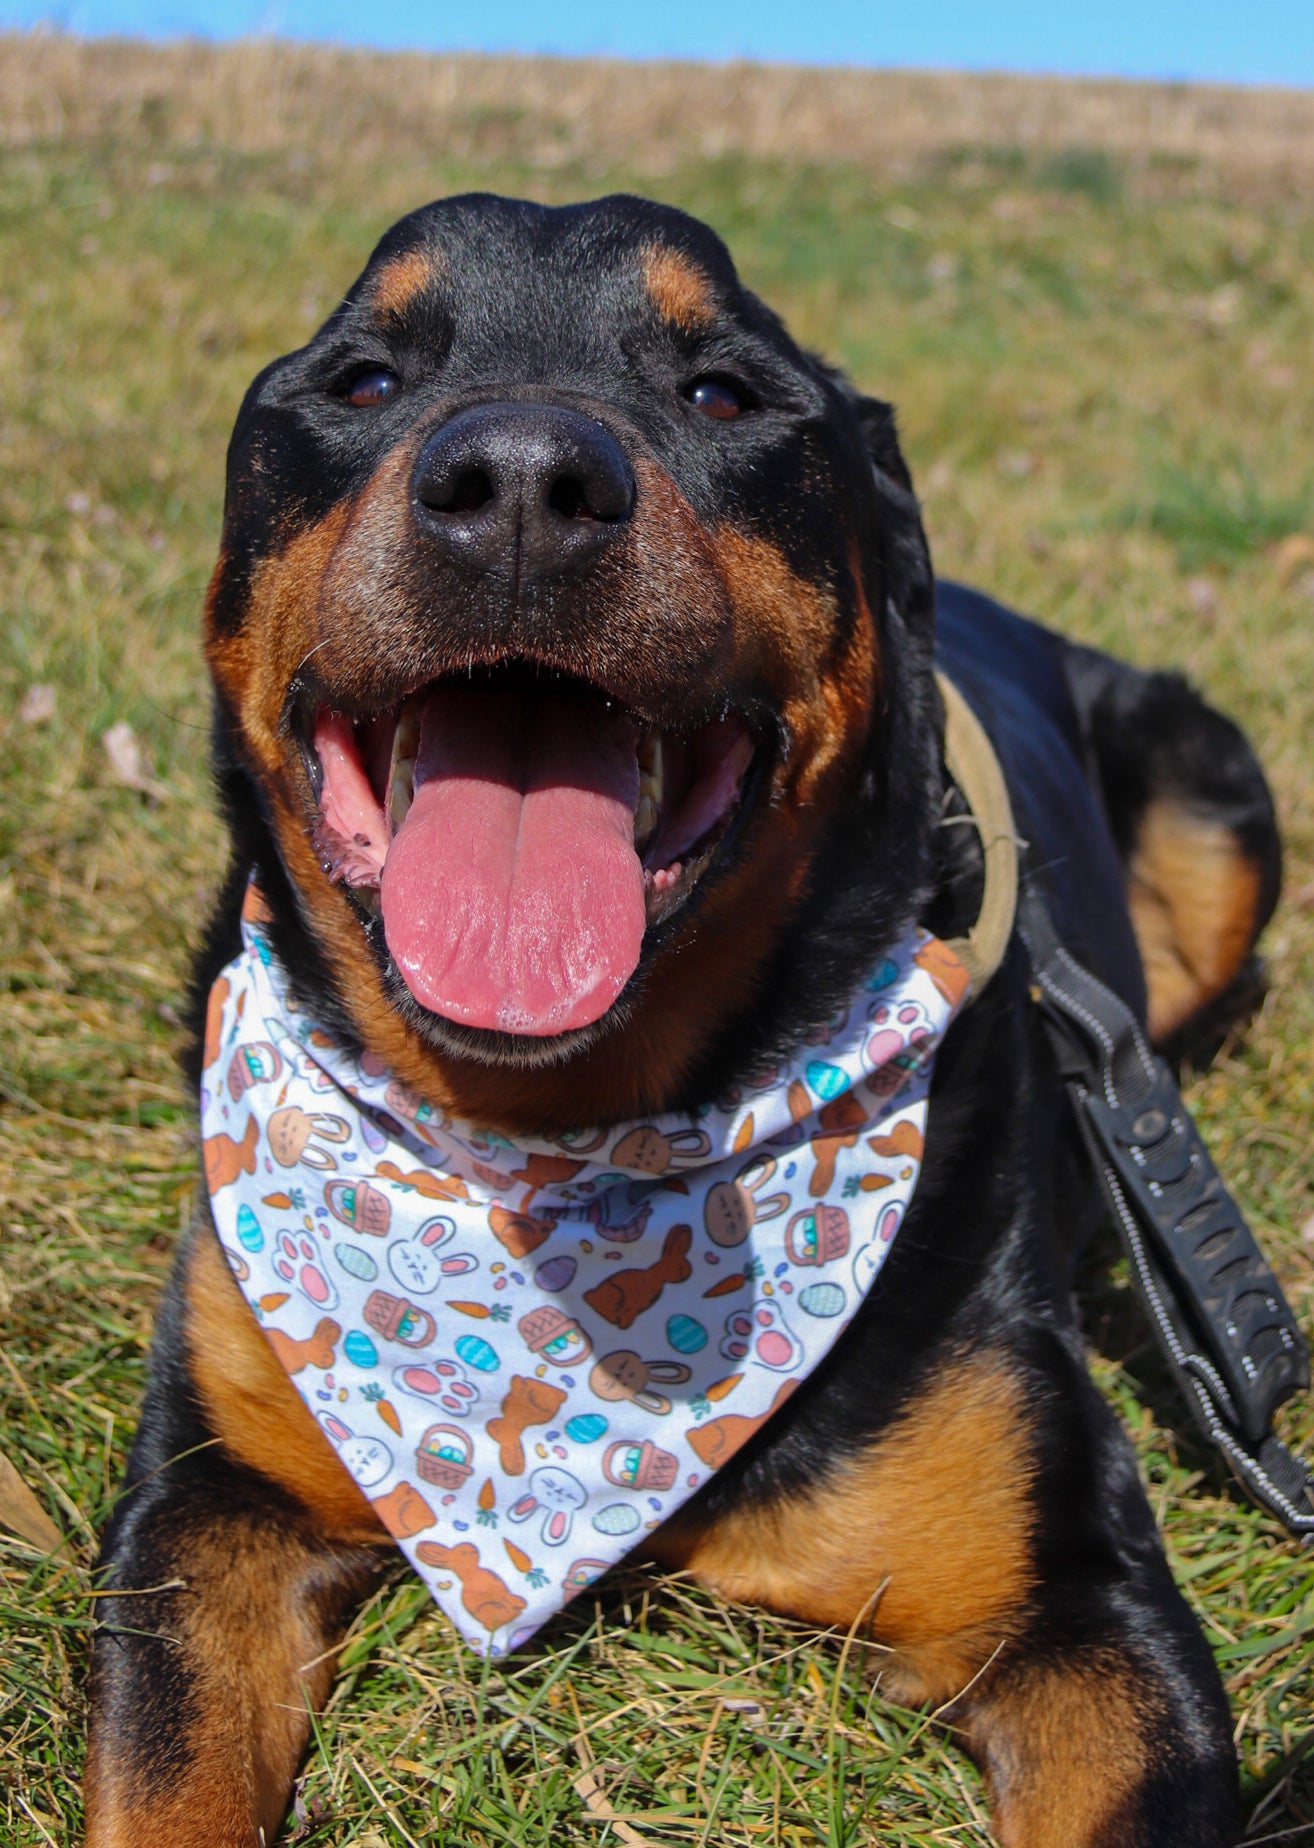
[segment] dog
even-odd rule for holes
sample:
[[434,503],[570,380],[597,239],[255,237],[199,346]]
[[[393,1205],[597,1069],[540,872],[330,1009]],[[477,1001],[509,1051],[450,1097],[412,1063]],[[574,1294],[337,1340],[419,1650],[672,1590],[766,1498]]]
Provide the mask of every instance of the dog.
[[[767,1380],[756,1413],[733,1400],[694,1433],[707,1478],[637,1542],[643,1554],[733,1597],[879,1642],[885,1688],[943,1709],[985,1772],[999,1842],[1029,1848],[1225,1848],[1241,1826],[1228,1708],[1209,1649],[1170,1577],[1128,1441],[1086,1373],[1072,1299],[1072,1271],[1102,1212],[1030,990],[1030,965],[1014,929],[968,1003],[951,944],[980,913],[988,851],[945,761],[943,672],[984,726],[1061,939],[1165,1044],[1228,1002],[1276,901],[1281,861],[1270,796],[1246,740],[1174,674],[1141,672],[1066,641],[971,590],[936,581],[891,409],[797,346],[709,229],[677,211],[623,195],[559,209],[475,194],[434,203],[397,223],[321,331],[255,379],[232,436],[221,550],[204,609],[218,781],[232,859],[196,968],[190,1077],[236,1114],[205,1140],[215,1201],[249,1183],[291,1211],[290,1173],[316,1188],[334,1170],[333,1214],[374,1268],[402,1192],[449,1216],[493,1185],[492,1230],[460,1262],[538,1263],[561,1229],[551,1203],[574,1185],[608,1126],[622,1126],[637,1215],[582,1226],[627,1241],[596,1301],[667,1391],[611,1395],[603,1409],[668,1418],[690,1366],[655,1354],[650,1336],[712,1231],[726,1244],[779,1229],[803,1281],[851,1258],[847,1215],[884,1171],[837,1198],[837,1160],[922,1164],[897,1238],[846,1330],[806,1377]],[[422,1479],[372,1501],[391,1442],[311,1412],[293,1380],[332,1359],[343,1330],[314,1240],[284,1268],[308,1302],[304,1338],[266,1339],[203,1196],[160,1311],[140,1428],[102,1558],[113,1605],[94,1646],[87,1809],[90,1848],[246,1848],[276,1838],[341,1635],[390,1541],[436,1520],[434,1480],[461,1479],[483,1337],[410,1385],[450,1394]],[[947,995],[924,1132],[905,1121],[864,1154],[864,1113],[828,1101],[790,1213],[777,1170],[814,1101],[791,1080],[773,1156],[746,1155],[706,1206],[681,1198],[709,1110],[733,1110],[853,1006],[869,972],[920,929],[930,996]],[[261,1166],[236,1100],[250,1080],[277,1102],[291,1066],[332,1044],[388,1092],[381,1121],[416,1150],[441,1122],[482,1125],[488,1137],[460,1175],[408,1156],[342,1192],[345,1115],[332,1096],[280,1106],[279,1166]],[[553,1421],[587,1337],[566,1303],[525,1318],[539,1363],[490,1399],[507,1468],[524,1470],[523,1425]],[[283,982],[300,1039],[267,1035],[221,1080],[244,909]],[[431,1529],[418,1554],[457,1573],[471,1625],[511,1622],[526,1605],[482,1544]],[[586,1491],[553,1464],[511,1509],[525,1547],[569,1533]],[[388,1288],[370,1295],[365,1342],[429,1339],[429,1312]],[[657,1443],[610,1446],[609,1482],[669,1482]],[[778,1366],[787,1372],[799,1297],[774,1296]],[[723,1352],[748,1353],[754,1324],[730,1315]]]

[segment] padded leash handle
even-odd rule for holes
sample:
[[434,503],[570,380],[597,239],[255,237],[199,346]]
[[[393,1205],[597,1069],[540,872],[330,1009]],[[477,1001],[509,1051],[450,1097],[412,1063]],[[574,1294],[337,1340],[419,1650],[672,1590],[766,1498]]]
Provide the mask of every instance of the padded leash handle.
[[1167,1359],[1204,1434],[1219,1448],[1249,1496],[1308,1544],[1314,1544],[1314,1475],[1271,1433],[1272,1414],[1287,1397],[1311,1384],[1307,1347],[1283,1292],[1197,1131],[1166,1062],[1152,1051],[1130,1009],[1065,951],[1040,892],[1028,881],[1019,906],[1018,925],[1030,955],[1039,1004],[1091,1158],[1104,1187],[1139,1289]]

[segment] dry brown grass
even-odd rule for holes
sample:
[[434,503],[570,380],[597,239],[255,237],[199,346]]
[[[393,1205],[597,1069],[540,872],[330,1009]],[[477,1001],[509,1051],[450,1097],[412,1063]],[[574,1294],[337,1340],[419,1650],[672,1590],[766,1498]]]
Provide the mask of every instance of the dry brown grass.
[[1033,154],[1096,147],[1164,186],[1301,197],[1314,185],[1314,92],[1290,89],[730,64],[371,53],[257,40],[222,47],[183,41],[161,46],[40,34],[0,39],[0,139],[7,143],[144,134],[181,144],[214,143],[251,152],[333,144],[350,161],[403,141],[454,159],[493,152],[555,167],[582,160],[664,175],[682,158],[739,155],[755,159],[830,160],[838,153],[876,176],[898,177],[937,153],[1016,147]]

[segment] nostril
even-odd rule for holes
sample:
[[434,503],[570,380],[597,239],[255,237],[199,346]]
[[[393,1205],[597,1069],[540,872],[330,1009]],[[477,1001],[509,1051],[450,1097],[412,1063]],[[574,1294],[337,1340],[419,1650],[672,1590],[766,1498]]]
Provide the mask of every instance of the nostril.
[[452,514],[477,512],[495,498],[495,488],[487,472],[483,468],[469,467],[455,473],[448,485],[431,487],[422,497],[426,506],[434,511]]
[[559,477],[552,485],[548,497],[548,504],[552,511],[568,520],[596,520],[605,516],[598,513],[590,503],[585,485],[578,479],[568,476]]

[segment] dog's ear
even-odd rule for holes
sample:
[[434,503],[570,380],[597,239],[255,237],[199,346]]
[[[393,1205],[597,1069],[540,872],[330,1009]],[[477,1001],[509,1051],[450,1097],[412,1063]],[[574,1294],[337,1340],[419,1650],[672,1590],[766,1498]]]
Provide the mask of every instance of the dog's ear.
[[875,469],[908,493],[913,493],[912,478],[899,445],[895,412],[888,402],[861,394],[848,387],[847,392],[856,415],[869,457]]

